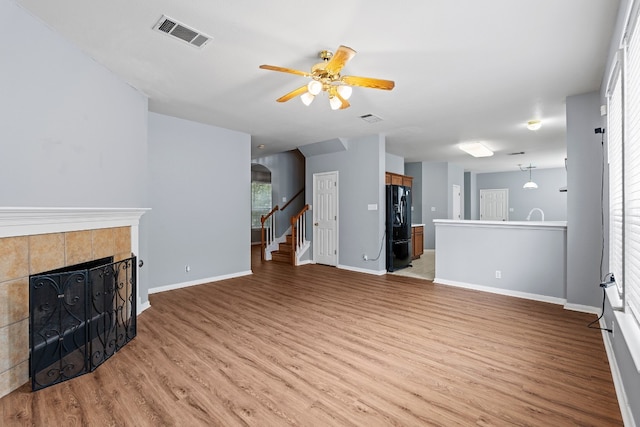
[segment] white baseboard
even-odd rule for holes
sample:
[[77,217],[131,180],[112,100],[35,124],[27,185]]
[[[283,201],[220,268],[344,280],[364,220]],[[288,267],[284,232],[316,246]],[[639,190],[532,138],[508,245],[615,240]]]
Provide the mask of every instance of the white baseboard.
[[151,288],[148,291],[149,294],[153,294],[193,286],[224,280],[240,277],[253,274],[252,271],[246,271],[242,272],[234,273],[231,274],[212,277],[200,279],[192,281],[174,284]]
[[474,290],[520,298],[556,304],[566,306],[566,299],[529,293],[505,289],[496,288],[487,286],[467,283],[438,278],[436,277],[433,281],[434,283],[457,287]]
[[151,307],[150,303],[147,299],[147,301],[138,305],[137,309],[137,313],[138,315],[142,313],[144,311]]
[[337,268],[343,269],[345,270],[374,275],[379,276],[386,274],[386,270],[376,271],[378,270],[365,269],[357,267],[342,265],[337,265]]
[[301,260],[300,262],[299,260],[297,266],[312,264],[314,264],[315,263],[311,260]]
[[[627,427],[634,427],[636,426],[627,396],[625,390],[618,364],[615,357],[615,353],[612,346],[610,334],[605,330],[601,331],[606,352],[618,401],[624,426]],[[600,328],[608,328],[604,320],[604,319],[600,319]]]
[[565,309],[573,311],[595,314],[599,315],[600,314],[600,310],[599,308],[590,306],[575,304],[566,303],[564,306]]

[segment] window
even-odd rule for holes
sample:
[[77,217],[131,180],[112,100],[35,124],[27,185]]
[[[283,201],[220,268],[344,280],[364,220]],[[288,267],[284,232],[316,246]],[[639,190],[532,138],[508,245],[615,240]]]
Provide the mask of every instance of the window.
[[609,256],[610,264],[609,268],[614,274],[619,296],[623,299],[623,225],[623,172],[622,149],[622,93],[621,68],[618,63],[612,76],[612,80],[609,84],[608,99],[608,124],[607,128],[608,136],[609,185],[609,207],[610,211],[609,220]]
[[[272,210],[272,194],[271,173],[267,167],[259,164],[252,164],[251,169],[251,228],[261,228],[261,216],[266,215]],[[272,223],[265,223],[265,227],[267,227]]]
[[251,228],[261,228],[261,216],[268,214],[272,207],[272,188],[271,183],[256,181],[252,181],[251,186],[252,203],[251,204],[252,208],[251,217]]
[[623,320],[628,318],[636,331],[640,331],[640,135],[640,31],[637,26],[638,14],[629,22],[622,50],[619,54],[608,85],[608,120],[609,194],[609,258],[610,270],[615,276],[619,300],[610,302],[625,313]]
[[[640,303],[639,299],[640,277],[640,32],[635,24],[627,41],[626,54],[624,62],[623,111],[623,137],[624,187],[623,199],[624,207],[624,274],[626,279],[623,283],[624,309],[628,310],[635,317],[636,321],[640,321]],[[634,20],[637,22],[637,14]]]

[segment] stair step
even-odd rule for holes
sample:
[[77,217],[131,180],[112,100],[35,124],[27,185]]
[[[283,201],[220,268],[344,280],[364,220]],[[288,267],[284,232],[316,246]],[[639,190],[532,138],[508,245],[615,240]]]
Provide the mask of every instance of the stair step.
[[285,252],[290,254],[292,251],[292,245],[289,243],[280,243],[278,249],[279,252]]
[[280,262],[284,263],[291,264],[291,254],[292,253],[288,252],[275,251],[271,253],[272,261]]

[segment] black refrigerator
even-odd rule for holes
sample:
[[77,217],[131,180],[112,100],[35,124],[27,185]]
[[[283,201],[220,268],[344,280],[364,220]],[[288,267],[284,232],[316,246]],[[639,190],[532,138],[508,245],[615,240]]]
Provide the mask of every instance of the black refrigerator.
[[394,185],[386,185],[386,270],[391,272],[409,266],[412,259],[411,224],[411,188],[406,186]]

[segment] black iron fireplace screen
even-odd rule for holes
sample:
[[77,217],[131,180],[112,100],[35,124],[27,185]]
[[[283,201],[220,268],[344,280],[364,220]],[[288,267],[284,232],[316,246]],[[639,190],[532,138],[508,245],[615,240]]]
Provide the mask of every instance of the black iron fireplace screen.
[[94,370],[136,336],[136,256],[122,261],[113,262],[113,258],[106,258],[29,277],[30,279],[30,373],[34,391],[59,383]]

